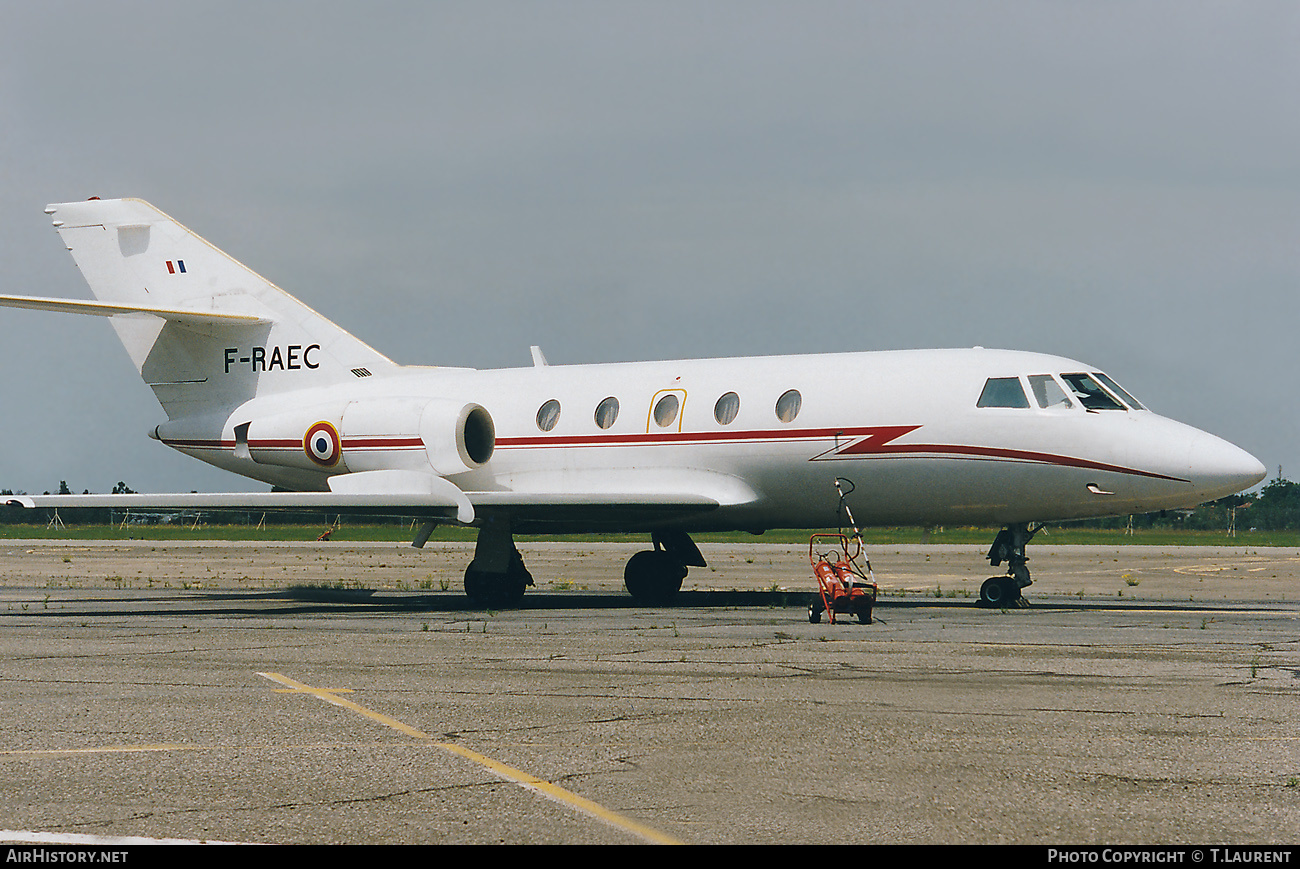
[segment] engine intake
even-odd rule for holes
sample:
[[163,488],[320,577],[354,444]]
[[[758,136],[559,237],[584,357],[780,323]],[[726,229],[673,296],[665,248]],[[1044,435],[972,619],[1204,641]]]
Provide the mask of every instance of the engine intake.
[[490,414],[482,406],[470,403],[466,404],[448,400],[434,400],[425,405],[420,418],[419,429],[420,437],[424,444],[428,463],[438,475],[445,476],[475,470],[491,459],[495,448],[495,427]]

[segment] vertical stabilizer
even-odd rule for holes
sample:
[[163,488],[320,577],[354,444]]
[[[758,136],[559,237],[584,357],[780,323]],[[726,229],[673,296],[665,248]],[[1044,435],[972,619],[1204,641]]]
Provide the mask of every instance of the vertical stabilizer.
[[390,360],[145,202],[125,199],[55,204],[46,209],[96,298],[101,302],[140,307],[256,316],[259,322],[229,322],[128,312],[109,319],[140,373],[172,419],[196,415],[265,394],[329,385],[396,368]]

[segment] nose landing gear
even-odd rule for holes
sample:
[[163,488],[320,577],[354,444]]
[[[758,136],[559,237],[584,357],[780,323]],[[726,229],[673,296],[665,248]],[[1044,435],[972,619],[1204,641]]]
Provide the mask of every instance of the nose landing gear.
[[999,608],[1024,607],[1028,605],[1022,595],[1022,589],[1033,583],[1027,565],[1028,558],[1025,552],[1026,545],[1042,526],[1031,527],[1028,523],[1017,523],[1006,526],[1000,531],[986,556],[994,567],[1007,563],[1007,575],[988,578],[981,586],[980,601],[983,606]]

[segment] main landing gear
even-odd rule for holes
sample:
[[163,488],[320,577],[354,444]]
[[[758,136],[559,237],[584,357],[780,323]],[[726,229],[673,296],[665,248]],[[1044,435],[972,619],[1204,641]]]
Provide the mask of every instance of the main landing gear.
[[981,604],[988,607],[1003,608],[1028,606],[1022,595],[1022,589],[1033,583],[1026,565],[1028,560],[1025,549],[1029,541],[1042,526],[1031,528],[1027,522],[1007,525],[998,534],[987,555],[993,567],[1000,566],[1004,561],[1007,565],[1007,575],[988,578],[981,586],[980,595]]
[[526,587],[534,585],[533,578],[525,566],[521,555],[514,544],[509,522],[506,518],[489,517],[478,533],[474,558],[466,569],[464,581],[465,592],[474,606],[489,609],[503,609],[518,606],[522,599]]
[[[465,572],[464,585],[466,594],[475,608],[504,609],[519,606],[528,586],[534,585],[534,581],[514,543],[509,516],[488,516],[479,528],[474,557]],[[625,584],[629,593],[642,605],[669,605],[680,589],[690,566],[708,566],[698,548],[686,533],[679,530],[663,530],[652,533],[653,549],[636,553],[627,563],[625,570]],[[412,544],[419,549],[426,543],[436,524],[431,521],[424,524]]]
[[662,606],[670,603],[679,591],[690,566],[708,566],[698,548],[686,533],[677,529],[652,532],[653,549],[639,552],[631,557],[625,566],[625,588],[639,604]]

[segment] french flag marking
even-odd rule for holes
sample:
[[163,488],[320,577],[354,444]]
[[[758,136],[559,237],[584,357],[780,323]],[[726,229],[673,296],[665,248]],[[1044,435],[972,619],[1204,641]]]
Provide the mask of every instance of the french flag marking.
[[175,262],[171,261],[166,261],[166,264],[169,274],[186,273],[185,266],[183,260],[176,260]]

